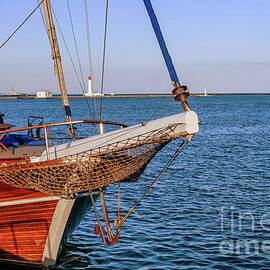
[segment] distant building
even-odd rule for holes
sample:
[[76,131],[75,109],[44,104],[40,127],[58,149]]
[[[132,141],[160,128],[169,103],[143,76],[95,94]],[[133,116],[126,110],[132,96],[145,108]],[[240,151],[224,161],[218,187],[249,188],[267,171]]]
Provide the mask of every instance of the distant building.
[[18,92],[13,89],[7,92],[7,96],[24,96],[27,94],[19,92]]
[[52,92],[47,90],[40,90],[42,91],[38,91],[36,94],[36,97],[39,98],[45,98],[52,97]]

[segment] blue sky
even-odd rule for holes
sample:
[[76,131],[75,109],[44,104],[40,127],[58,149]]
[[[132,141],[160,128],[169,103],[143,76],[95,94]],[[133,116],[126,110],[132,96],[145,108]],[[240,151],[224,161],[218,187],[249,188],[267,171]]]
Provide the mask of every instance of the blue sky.
[[[270,5],[270,0],[151,0],[157,15],[181,82],[189,86],[191,92],[202,92],[205,86],[209,92],[269,92],[270,86],[270,19],[269,15]],[[169,93],[171,89],[169,77],[146,12],[142,0],[110,0],[107,55],[105,79],[105,92],[126,93]],[[0,91],[6,91],[13,87],[18,90],[30,93],[42,89],[47,89],[57,93],[58,89],[51,58],[49,45],[39,11],[38,10],[8,44],[0,50]],[[88,0],[92,51],[94,71],[94,85],[97,92],[100,88],[100,81],[105,4],[103,0]],[[36,5],[36,0],[0,0],[0,39],[1,43],[8,36]],[[84,73],[85,81],[89,73],[83,4],[83,0],[69,0],[77,36]],[[66,0],[51,0],[72,54],[75,60],[75,54],[67,8]],[[69,93],[81,93],[80,88],[66,53],[62,40],[57,34],[60,42],[65,75]]]

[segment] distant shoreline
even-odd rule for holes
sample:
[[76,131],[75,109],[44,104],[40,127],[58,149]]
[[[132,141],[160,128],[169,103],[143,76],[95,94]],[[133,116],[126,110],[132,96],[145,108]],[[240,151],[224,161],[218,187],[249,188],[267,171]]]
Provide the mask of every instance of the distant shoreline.
[[[172,95],[170,94],[116,94],[112,95],[104,95],[103,98],[127,98],[134,97],[132,98],[141,97],[169,97]],[[206,95],[198,93],[199,94],[191,94],[192,97],[200,97],[221,96],[230,96],[241,95],[245,96],[250,95],[270,95],[270,93],[210,93]],[[61,96],[59,95],[53,95],[52,97],[42,98],[38,98],[34,95],[18,96],[12,96],[2,95],[1,97],[0,95],[0,99],[54,99],[61,98]],[[102,98],[99,96],[91,97],[82,95],[72,94],[67,96],[70,98]]]

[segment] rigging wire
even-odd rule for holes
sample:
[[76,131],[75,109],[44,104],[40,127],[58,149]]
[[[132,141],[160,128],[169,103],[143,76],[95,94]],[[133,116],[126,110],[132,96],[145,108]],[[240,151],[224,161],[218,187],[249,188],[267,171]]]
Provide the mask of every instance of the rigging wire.
[[143,199],[156,183],[165,172],[172,164],[176,159],[178,156],[184,149],[191,139],[186,138],[179,146],[171,157],[170,159],[165,165],[160,173],[152,183],[150,186],[144,193],[141,197],[134,205],[121,221],[119,222],[119,226],[117,230],[118,231],[125,222],[130,215],[140,203]]
[[89,22],[88,11],[88,7],[87,0],[84,0],[85,17],[86,29],[87,39],[88,49],[88,53],[89,69],[89,74],[92,75],[93,75],[93,66],[91,54],[91,48],[90,35]]
[[[39,8],[43,23],[43,24],[45,28],[48,39],[49,39],[48,31],[45,20],[42,10],[41,6],[39,5]],[[38,5],[39,3],[39,1],[40,0],[37,0]]]
[[83,92],[84,90],[84,89],[79,77],[77,70],[72,57],[70,51],[68,47],[65,39],[61,28],[58,20],[54,10],[53,6],[51,6],[53,14],[54,17],[58,27],[59,31],[64,43],[66,49],[69,56],[70,60],[72,64],[78,80],[81,88],[82,90]]
[[[70,22],[72,31],[73,39],[76,52],[78,63],[80,71],[81,78],[84,90],[83,94],[87,93],[86,88],[84,81],[82,67],[80,58],[79,53],[78,47],[75,34],[74,26],[71,13],[69,2],[69,0],[67,0],[67,4],[69,15]],[[92,98],[93,114],[93,120],[96,120],[96,109],[94,100]],[[87,104],[90,114],[90,116],[92,112],[90,112],[90,105],[88,99],[86,98],[85,100]],[[95,125],[95,135],[98,131],[98,129]],[[89,56],[91,52],[88,51]],[[89,40],[88,38],[88,44],[90,41]],[[88,47],[89,49],[89,44]]]
[[[60,34],[62,38],[66,49],[70,60],[72,64],[73,68],[73,69],[75,73],[81,89],[84,95],[85,91],[85,87],[82,83],[80,79],[74,62],[69,49],[68,47],[62,31],[58,20],[53,7],[51,4],[51,6],[53,13],[55,19],[60,32]],[[44,26],[45,27],[48,38],[49,38],[48,32],[46,24],[42,10],[39,4],[39,7],[40,11]],[[91,116],[91,110],[90,106],[87,99],[86,101],[88,106],[88,110]],[[39,0],[36,1],[39,3]],[[42,3],[44,0],[41,2]]]
[[[86,29],[87,39],[88,49],[88,53],[89,69],[89,73],[91,77],[92,81],[93,83],[94,81],[93,70],[93,66],[91,54],[91,46],[90,33],[89,24],[88,9],[87,0],[84,0],[85,19]],[[94,113],[94,119],[95,121],[97,117],[96,114],[96,109],[95,96],[92,97],[92,102]]]
[[[63,77],[63,73],[62,68],[60,69],[58,64],[54,61],[54,65],[55,71],[57,74],[57,76],[59,84],[62,100],[62,103],[64,108],[66,120],[68,122],[72,121],[71,120],[71,112],[70,110],[69,115],[67,114],[66,107],[70,108],[68,97],[66,91],[66,87],[64,79],[62,81],[60,78],[60,73]],[[57,52],[57,48],[59,52],[59,50],[57,42],[57,39],[55,43],[52,36],[52,42],[50,41],[53,53],[52,54],[53,58],[56,57],[60,57],[60,55],[58,56],[56,52]],[[70,127],[71,135],[74,141],[75,134],[74,136],[74,130],[71,125]],[[51,16],[47,16],[49,17],[48,19],[49,21],[48,24],[53,26],[54,24],[49,20],[52,20],[52,18]],[[64,84],[65,92],[65,98],[64,96],[62,90],[63,92],[63,88],[61,86],[63,83]],[[45,4],[46,2],[47,9],[49,12],[49,8],[48,4],[50,4],[50,2],[47,3],[47,0],[46,0]],[[49,34],[49,31],[52,31],[52,29],[48,29],[47,33],[50,40]],[[62,75],[61,73],[62,70]],[[61,58],[60,61],[61,62]],[[61,67],[61,63],[60,64]]]
[[152,116],[144,123],[147,123],[151,121],[154,117],[156,115],[160,112],[162,108],[166,106],[171,100],[174,96],[173,95],[159,108],[158,109],[153,115],[152,113]]
[[102,99],[104,88],[104,79],[105,67],[106,49],[107,33],[108,15],[109,0],[106,0],[106,6],[105,17],[104,34],[103,51],[102,69],[101,87],[101,92],[100,109],[100,120],[101,122],[102,112],[102,103],[103,97]]
[[[52,10],[54,18],[55,18],[59,31],[64,43],[64,45],[67,51],[68,55],[73,67],[75,73],[79,83],[81,89],[83,93],[84,95],[85,93],[85,91],[81,81],[79,77],[79,75],[74,62],[69,49],[67,45],[67,43],[65,39],[62,31],[58,20],[55,13],[53,6],[52,5]],[[87,99],[85,99],[86,101],[89,113],[94,115],[92,111],[89,103]]]
[[[60,32],[62,38],[69,57],[71,62],[78,81],[83,94],[84,96],[86,92],[86,88],[84,83],[83,76],[82,67],[80,59],[79,52],[75,35],[74,27],[72,19],[70,7],[69,2],[69,0],[67,0],[67,5],[69,13],[70,22],[72,30],[73,38],[77,56],[78,61],[79,65],[81,78],[83,80],[80,80],[79,75],[69,49],[67,45],[67,43],[64,37],[63,32],[61,29],[60,24],[55,13],[55,11],[52,6],[52,8],[53,14]],[[96,111],[95,106],[93,106],[93,110],[92,112],[91,107],[87,98],[85,98],[85,99],[90,116],[92,115],[94,120],[96,120]],[[96,125],[95,128],[95,135],[98,131],[98,129]]]
[[72,18],[71,13],[69,2],[69,0],[67,0],[67,5],[71,27],[73,39],[74,44],[77,58],[80,71],[81,78],[82,84],[86,92],[86,89],[83,77],[82,67],[79,54],[77,43],[75,35],[74,27]]
[[5,41],[1,44],[0,49],[11,39],[14,35],[25,23],[35,12],[40,6],[43,2],[45,0],[42,0],[35,8],[26,18],[15,30]]
[[[81,81],[78,74],[75,64],[72,57],[69,49],[66,42],[62,31],[58,20],[56,16],[55,12],[52,5],[51,6],[53,13],[54,16],[62,38],[64,42],[65,47],[69,56],[71,62],[75,73],[81,88],[82,92],[85,93],[85,86],[83,82],[83,79],[81,65],[79,56],[77,48],[77,43],[75,38],[76,49],[77,54],[79,62],[81,72],[82,82]],[[46,30],[46,32],[49,39],[48,32],[45,20],[41,7],[39,6],[40,11],[43,23]],[[71,21],[72,27],[73,29],[73,24]],[[36,1],[39,3],[39,0]],[[71,19],[71,15],[70,13],[70,17]],[[68,5],[69,7],[69,2]],[[74,36],[75,37],[75,33]]]

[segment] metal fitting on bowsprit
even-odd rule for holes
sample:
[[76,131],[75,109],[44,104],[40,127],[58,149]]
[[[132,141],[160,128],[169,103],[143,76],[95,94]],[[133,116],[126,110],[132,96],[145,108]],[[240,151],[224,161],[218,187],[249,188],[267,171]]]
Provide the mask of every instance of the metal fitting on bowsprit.
[[181,101],[180,97],[183,96],[186,98],[190,96],[190,93],[188,91],[188,87],[184,85],[182,86],[180,86],[173,89],[172,92],[175,96],[175,98],[174,96],[175,101]]

